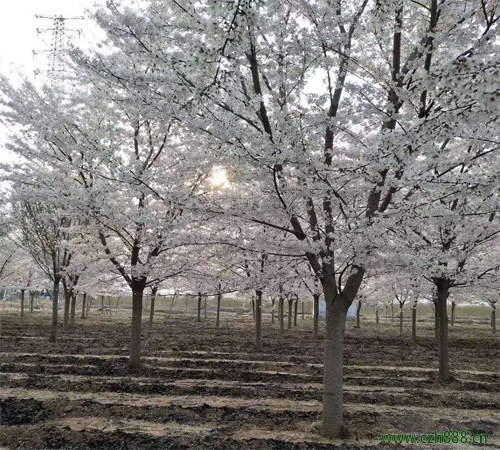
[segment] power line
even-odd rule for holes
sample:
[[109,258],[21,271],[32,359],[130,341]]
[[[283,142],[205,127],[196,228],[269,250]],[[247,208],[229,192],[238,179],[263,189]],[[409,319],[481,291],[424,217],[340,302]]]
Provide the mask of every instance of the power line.
[[[76,33],[80,36],[80,30],[76,30],[68,29],[66,25],[67,21],[75,21],[84,19],[84,16],[78,16],[70,17],[59,15],[35,15],[35,18],[43,20],[50,20],[53,26],[49,28],[37,28],[37,34],[51,33],[51,43],[49,49],[38,51],[33,51],[34,56],[40,53],[48,53],[48,64],[45,70],[48,74],[48,79],[52,82],[62,78],[65,68],[65,59],[64,54],[67,47],[68,39],[72,33]],[[35,75],[39,73],[42,70],[36,70]]]

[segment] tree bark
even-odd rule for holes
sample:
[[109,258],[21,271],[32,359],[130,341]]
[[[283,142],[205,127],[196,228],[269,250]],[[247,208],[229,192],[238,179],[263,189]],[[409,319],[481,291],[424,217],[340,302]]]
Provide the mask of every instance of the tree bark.
[[280,331],[283,335],[284,331],[284,297],[283,299],[280,295],[279,302],[279,315],[280,327]]
[[198,295],[197,312],[197,322],[201,322],[201,309],[202,295],[200,292]]
[[207,317],[207,295],[205,295],[204,298],[204,318],[206,321]]
[[379,322],[379,311],[377,307],[375,312],[376,314],[376,323],[378,326]]
[[404,304],[402,303],[400,303],[399,320],[399,331],[400,337],[403,337],[403,333],[404,329],[403,325],[404,311],[403,312]]
[[417,314],[417,305],[414,305],[412,309],[412,338],[413,342],[416,342],[417,338],[416,332]]
[[452,301],[451,308],[451,326],[454,326],[455,307],[456,305],[455,301]]
[[493,306],[491,314],[491,318],[492,332],[495,333],[496,333],[496,306]]
[[275,298],[272,298],[272,324],[276,323],[275,322]]
[[155,301],[158,288],[158,286],[154,286],[152,289],[152,293],[150,305],[149,324],[149,328],[152,328],[153,326],[154,315],[155,309]]
[[343,429],[343,362],[344,344],[345,324],[349,303],[341,296],[325,292],[326,310],[326,328],[324,362],[323,403],[323,411],[321,433],[323,436],[337,438],[341,436]]
[[35,293],[31,291],[29,293],[30,296],[29,305],[30,314],[33,314],[34,310],[34,299]]
[[319,301],[320,295],[314,293],[313,298],[313,338],[314,340],[318,339],[319,323]]
[[216,327],[219,328],[220,324],[220,314],[221,300],[222,294],[219,292],[217,296],[217,302],[216,321]]
[[56,276],[53,283],[53,291],[52,314],[52,322],[51,329],[50,342],[56,342],[57,338],[58,313],[58,304],[59,290],[60,278]]
[[294,320],[293,324],[296,328],[297,324],[298,306],[298,298],[297,298],[294,303],[295,303],[294,308]]
[[81,319],[85,319],[86,307],[87,294],[85,293],[83,293],[82,302],[82,308],[81,315]]
[[255,303],[254,299],[251,300],[252,310],[252,315],[254,322],[256,318],[255,309]]
[[360,313],[362,305],[362,302],[360,301],[359,300],[357,305],[356,312],[356,328],[360,328]]
[[146,280],[141,280],[138,282],[133,282],[132,285],[133,290],[132,303],[132,327],[130,349],[129,368],[134,369],[141,367],[141,343],[142,321],[143,297],[143,293],[145,288]]
[[67,288],[65,283],[63,283],[65,300],[64,303],[63,327],[63,331],[67,331],[69,328],[70,302],[71,300],[71,293],[69,289]]
[[305,318],[305,310],[304,301],[302,301],[301,304],[301,319],[304,320]]
[[25,316],[24,315],[24,311],[25,295],[25,289],[21,289],[21,317]]
[[440,279],[437,283],[437,306],[439,321],[439,378],[441,382],[445,383],[450,380],[449,355],[448,354],[448,325],[447,302],[449,294],[449,281],[445,279]]
[[391,304],[391,322],[395,321],[394,320],[394,306],[395,305]]
[[102,308],[101,311],[103,315],[104,313],[104,295],[101,295],[101,304]]
[[73,328],[75,325],[76,304],[76,296],[73,292],[72,294],[71,299],[71,304],[70,323],[70,328]]
[[292,300],[288,300],[288,329],[291,329],[292,325],[293,311],[293,298]]
[[262,348],[262,295],[262,291],[258,290],[256,292],[255,308],[255,312],[256,346],[256,350],[261,352]]

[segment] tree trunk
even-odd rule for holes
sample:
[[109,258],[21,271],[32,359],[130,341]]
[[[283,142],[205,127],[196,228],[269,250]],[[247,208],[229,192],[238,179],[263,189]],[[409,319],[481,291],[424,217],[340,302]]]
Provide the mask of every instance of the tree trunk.
[[58,304],[59,290],[60,278],[55,277],[53,284],[53,291],[52,314],[52,322],[51,329],[50,342],[56,342],[57,338],[58,313]]
[[201,322],[201,309],[202,295],[200,292],[198,295],[197,313],[197,322]]
[[304,307],[305,309],[304,302],[303,300],[301,303],[301,319],[304,320],[305,318],[305,312]]
[[82,304],[81,319],[85,319],[86,307],[87,294],[85,293],[83,293]]
[[356,312],[356,328],[360,328],[360,313],[362,305],[362,302],[360,301],[359,300],[357,305]]
[[349,306],[348,302],[342,297],[331,293],[325,292],[326,310],[326,327],[324,361],[323,406],[323,411],[321,433],[324,437],[336,438],[341,437],[343,430],[343,363],[344,343],[345,325],[347,313]]
[[272,298],[272,324],[276,323],[275,322],[275,298]]
[[25,295],[25,290],[23,289],[21,289],[21,317],[25,316],[24,315],[24,311]]
[[391,322],[395,321],[394,320],[394,306],[395,305],[391,304]]
[[261,352],[262,348],[262,295],[262,291],[258,290],[256,291],[255,310],[255,315],[256,337],[256,350]]
[[320,295],[314,293],[313,298],[313,338],[314,340],[318,339],[319,323],[319,301]]
[[416,342],[417,338],[416,331],[417,313],[417,305],[414,305],[412,309],[412,338],[413,342]]
[[150,329],[151,327],[152,329],[154,316],[155,308],[155,301],[158,288],[158,286],[154,286],[152,289],[152,293],[150,305],[149,324],[148,323]]
[[400,303],[399,320],[399,327],[400,337],[403,337],[403,329],[404,331],[403,324],[403,310],[404,304],[402,303]]
[[205,295],[204,298],[204,317],[206,321],[207,318],[207,295]]
[[30,294],[29,306],[30,314],[33,314],[34,310],[34,299],[35,293],[30,291],[29,296]]
[[437,285],[438,290],[437,293],[437,306],[439,321],[439,378],[441,382],[448,382],[450,378],[449,358],[448,351],[448,324],[447,305],[447,301],[449,294],[449,281],[445,279],[439,279]]
[[134,369],[141,367],[141,342],[142,320],[143,298],[143,292],[145,288],[145,279],[140,282],[133,283],[132,312],[132,327],[130,349],[129,368]]
[[455,301],[452,301],[451,308],[451,326],[454,326],[455,307],[456,305]]
[[293,298],[292,300],[288,300],[288,329],[291,329],[292,325],[293,309]]
[[73,328],[75,325],[76,304],[76,295],[73,293],[71,297],[71,305],[70,324],[70,328]]
[[491,318],[492,332],[495,333],[496,333],[496,306],[493,306],[491,314]]
[[220,314],[221,300],[222,294],[219,292],[217,296],[217,302],[216,321],[216,327],[219,328],[220,324]]
[[101,295],[101,304],[102,308],[101,311],[103,315],[104,313],[104,295]]
[[279,299],[279,315],[280,327],[280,331],[283,335],[284,331],[284,300],[281,296]]
[[70,303],[71,299],[71,293],[69,289],[64,285],[64,294],[65,298],[64,305],[63,327],[63,331],[67,331],[69,328]]
[[254,299],[251,300],[252,310],[252,315],[254,322],[256,318],[255,309],[255,303]]
[[378,326],[379,322],[379,311],[377,307],[375,312],[376,314],[376,323]]
[[298,306],[298,299],[295,300],[294,311],[294,320],[293,324],[296,328],[297,324]]

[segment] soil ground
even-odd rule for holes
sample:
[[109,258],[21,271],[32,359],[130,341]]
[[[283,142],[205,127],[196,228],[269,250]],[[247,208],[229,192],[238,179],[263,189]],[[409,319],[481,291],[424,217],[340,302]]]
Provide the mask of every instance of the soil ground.
[[[447,387],[437,382],[437,353],[431,324],[419,322],[419,341],[414,345],[407,335],[402,340],[398,335],[398,322],[382,319],[379,325],[366,321],[356,330],[350,322],[347,330],[345,364],[346,439],[333,441],[319,437],[323,340],[312,341],[311,320],[298,320],[298,326],[280,335],[278,326],[265,317],[263,353],[254,351],[252,317],[246,315],[226,317],[217,330],[212,319],[197,323],[195,317],[177,317],[161,320],[149,331],[145,317],[143,337],[143,368],[132,372],[126,368],[130,327],[130,310],[106,315],[92,310],[89,319],[78,319],[74,329],[65,333],[60,330],[57,344],[48,343],[50,320],[49,311],[37,311],[21,319],[17,310],[0,310],[0,449],[138,449],[299,450],[350,449],[500,449],[500,339],[485,325],[457,324],[450,331],[450,355],[454,379]],[[447,430],[487,435],[488,445],[458,444],[382,444],[380,434],[398,433],[433,434]]]

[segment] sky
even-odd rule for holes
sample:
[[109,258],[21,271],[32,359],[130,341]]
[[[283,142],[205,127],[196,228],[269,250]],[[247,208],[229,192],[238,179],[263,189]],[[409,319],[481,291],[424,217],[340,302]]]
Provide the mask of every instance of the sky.
[[[35,15],[48,15],[81,16],[85,14],[85,9],[90,7],[94,4],[94,0],[15,0],[4,3],[0,17],[0,73],[11,78],[17,78],[19,73],[24,74],[33,81],[34,69],[41,65],[43,70],[47,65],[42,56],[33,56],[33,51],[39,51],[50,47],[50,32],[38,34],[36,29],[53,28],[50,20],[35,19]],[[7,151],[4,146],[6,138],[5,126],[0,122],[0,163],[12,161],[12,156]],[[85,25],[88,21],[68,22],[68,28],[81,28],[85,29]],[[89,38],[86,36],[81,39]]]

